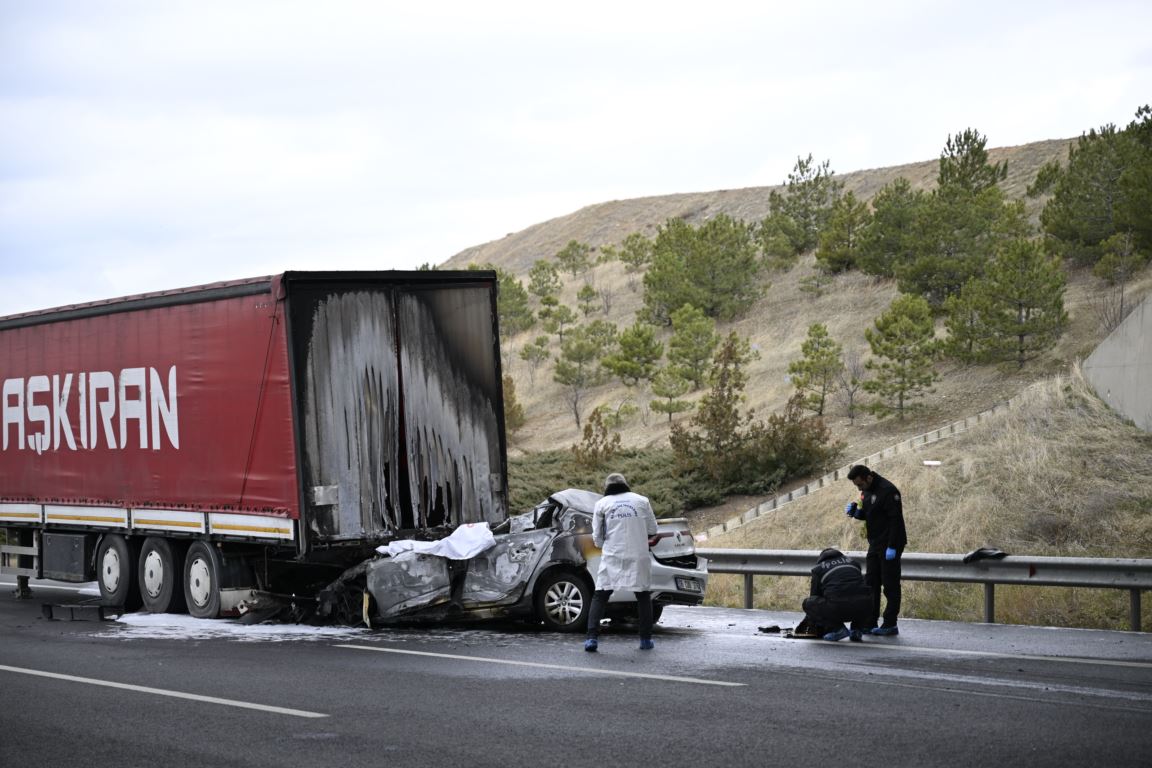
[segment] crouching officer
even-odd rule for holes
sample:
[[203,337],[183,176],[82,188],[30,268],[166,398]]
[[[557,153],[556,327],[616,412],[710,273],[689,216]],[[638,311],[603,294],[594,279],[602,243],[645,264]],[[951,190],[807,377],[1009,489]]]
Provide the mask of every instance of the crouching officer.
[[[865,581],[860,565],[837,549],[827,548],[820,553],[816,566],[812,568],[810,596],[803,601],[803,607],[809,624],[830,630],[822,636],[824,640],[839,641],[849,636],[854,643],[862,641],[862,630],[870,620],[872,608],[871,590]],[[845,627],[844,621],[851,621],[854,625],[851,631]]]

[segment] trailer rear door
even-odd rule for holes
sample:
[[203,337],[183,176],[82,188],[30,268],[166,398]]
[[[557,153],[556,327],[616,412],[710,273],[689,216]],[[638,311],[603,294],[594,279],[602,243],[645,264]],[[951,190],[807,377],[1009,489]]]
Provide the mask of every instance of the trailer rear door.
[[501,381],[495,306],[495,276],[487,272],[399,272],[395,273],[286,273],[285,278],[299,422],[305,528],[313,541],[332,542],[385,539],[409,530],[484,521],[495,524],[507,517],[506,468]]

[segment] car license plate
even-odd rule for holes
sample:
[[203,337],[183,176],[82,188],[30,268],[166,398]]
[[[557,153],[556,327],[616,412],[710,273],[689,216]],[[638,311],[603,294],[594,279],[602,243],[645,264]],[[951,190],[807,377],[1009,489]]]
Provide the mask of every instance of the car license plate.
[[696,580],[688,578],[677,577],[676,582],[677,588],[683,591],[699,593],[702,592],[700,583]]

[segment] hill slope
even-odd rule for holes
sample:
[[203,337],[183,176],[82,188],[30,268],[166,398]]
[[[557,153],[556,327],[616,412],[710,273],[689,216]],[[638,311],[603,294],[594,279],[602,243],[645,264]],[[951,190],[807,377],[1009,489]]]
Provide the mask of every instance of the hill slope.
[[[821,297],[799,291],[800,281],[814,271],[814,258],[810,255],[789,272],[768,274],[765,294],[746,316],[718,328],[722,334],[732,330],[750,339],[761,357],[749,367],[748,405],[762,415],[778,410],[794,391],[787,377],[787,364],[800,357],[800,348],[810,324],[822,321],[846,351],[869,356],[863,332],[898,294],[894,282],[873,280],[854,271],[834,278]],[[1067,370],[1070,363],[1087,355],[1105,334],[1095,310],[1104,285],[1085,271],[1071,275],[1065,301],[1072,323],[1056,348],[1021,371],[993,366],[971,366],[962,370],[947,362],[938,367],[944,376],[919,413],[905,421],[859,417],[852,424],[835,404],[826,416],[835,438],[847,443],[842,458],[850,460],[939,425],[989,408],[1043,375]],[[619,242],[633,231],[651,235],[672,216],[698,222],[721,213],[755,222],[767,214],[769,187],[684,194],[600,203],[455,255],[444,267],[461,269],[470,263],[491,263],[524,278],[535,259],[550,258],[572,239],[596,246]],[[534,372],[517,356],[520,349],[542,331],[536,327],[505,344],[505,371],[513,376],[528,424],[510,440],[510,452],[565,448],[579,441],[580,433],[559,385],[553,382],[550,362]],[[566,276],[561,299],[576,308],[576,292],[585,280],[612,297],[609,312],[592,314],[626,328],[642,305],[642,284],[627,277],[619,261],[597,266],[581,277]],[[626,446],[665,445],[669,426],[664,416],[647,411],[647,395],[614,382],[590,391],[584,413],[601,404],[616,409],[627,402],[640,410],[619,428]],[[988,151],[992,161],[1008,161],[1007,193],[1019,198],[1043,163],[1065,159],[1071,140],[1054,140]],[[920,187],[931,188],[938,170],[937,159],[889,168],[853,172],[840,177],[850,189],[866,199],[901,175]],[[1152,275],[1147,272],[1129,288],[1136,297],[1152,288]],[[1027,201],[1034,218],[1042,202]]]
[[[993,546],[1015,555],[1095,557],[1147,557],[1152,550],[1152,494],[1146,480],[1152,469],[1152,437],[1113,412],[1093,393],[1075,365],[1069,373],[1046,378],[1025,388],[1009,409],[1003,409],[957,436],[876,462],[872,468],[895,482],[902,492],[911,551],[961,553],[983,546]],[[832,545],[847,551],[867,548],[858,526],[840,512],[856,492],[846,480],[840,485],[823,488],[734,530],[711,538],[707,546],[756,549],[817,549]],[[1003,622],[1124,628],[1126,595],[1122,591],[1000,587],[997,591],[997,612]],[[906,584],[905,613],[911,616],[979,621],[982,595],[977,585]],[[794,609],[808,587],[798,579],[762,580],[757,605]],[[709,587],[709,603],[742,605],[738,578],[715,577]],[[1144,617],[1144,630],[1152,628],[1152,617]],[[924,466],[926,458],[940,462],[939,466]]]

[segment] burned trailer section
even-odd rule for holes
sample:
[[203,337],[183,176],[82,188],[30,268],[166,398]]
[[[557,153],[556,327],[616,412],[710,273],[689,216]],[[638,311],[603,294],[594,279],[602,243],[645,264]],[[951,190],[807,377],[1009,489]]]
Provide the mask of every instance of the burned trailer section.
[[311,541],[327,543],[378,538],[399,528],[398,459],[403,450],[399,430],[400,382],[396,356],[393,303],[388,293],[353,290],[338,292],[312,286],[293,290],[292,313],[293,331],[298,334],[296,359],[305,500],[309,510],[307,532]]
[[459,525],[482,521],[497,523],[506,515],[503,409],[492,286],[484,281],[453,285],[449,291],[438,281],[344,282],[336,279],[293,281],[290,311],[297,379],[304,497],[309,509],[309,545],[323,547],[443,533]]
[[407,454],[409,493],[418,516],[415,528],[451,527],[484,521],[494,526],[506,519],[506,453],[499,354],[492,322],[491,294],[487,291],[458,291],[451,293],[415,290],[400,297],[398,315],[402,342],[399,351],[402,375],[402,407]]

